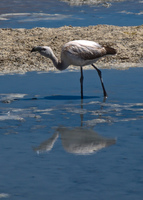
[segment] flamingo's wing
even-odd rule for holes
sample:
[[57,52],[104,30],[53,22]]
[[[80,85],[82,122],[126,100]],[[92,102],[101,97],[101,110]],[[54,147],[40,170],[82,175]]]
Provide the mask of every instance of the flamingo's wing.
[[106,52],[105,48],[99,45],[96,45],[96,43],[93,45],[89,45],[77,43],[73,44],[75,43],[68,43],[70,44],[64,47],[64,51],[66,51],[74,56],[78,57],[79,59],[86,60],[91,60],[99,58],[106,54]]

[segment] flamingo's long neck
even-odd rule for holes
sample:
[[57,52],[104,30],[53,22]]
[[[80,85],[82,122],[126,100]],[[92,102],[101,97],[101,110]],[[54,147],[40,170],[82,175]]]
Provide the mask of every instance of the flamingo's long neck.
[[61,71],[62,70],[66,69],[68,66],[65,66],[64,62],[60,61],[62,62],[59,61],[57,57],[56,57],[54,53],[52,53],[52,56],[50,58],[52,61],[54,65],[57,69]]

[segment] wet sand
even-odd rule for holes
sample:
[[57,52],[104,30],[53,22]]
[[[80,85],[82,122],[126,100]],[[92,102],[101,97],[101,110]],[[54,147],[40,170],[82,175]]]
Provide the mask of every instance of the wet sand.
[[[105,25],[99,25],[95,26],[83,27],[78,27],[66,26],[58,28],[44,28],[22,29],[0,29],[0,67],[0,73],[24,73],[28,71],[52,71],[56,70],[52,62],[48,59],[42,56],[37,53],[30,53],[31,49],[35,46],[45,45],[46,46],[50,46],[58,57],[60,59],[60,53],[62,45],[69,41],[74,40],[82,39],[91,40],[95,41],[101,44],[107,44],[117,49],[117,55],[105,57],[98,60],[96,64],[98,67],[107,68],[125,69],[131,67],[143,67],[143,25],[139,26],[130,26],[124,27]],[[71,65],[70,69],[76,68]],[[89,66],[84,68],[91,68]]]

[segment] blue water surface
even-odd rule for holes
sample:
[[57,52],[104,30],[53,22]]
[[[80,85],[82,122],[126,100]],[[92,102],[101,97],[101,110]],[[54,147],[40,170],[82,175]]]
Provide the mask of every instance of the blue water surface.
[[84,71],[84,98],[81,102],[80,95],[80,72],[48,73],[40,73],[30,72],[23,75],[6,75],[0,77],[0,82],[3,87],[0,88],[0,96],[1,100],[0,105],[0,149],[1,153],[0,174],[0,192],[9,195],[7,198],[12,200],[23,199],[32,200],[45,199],[81,199],[85,200],[89,199],[106,199],[127,200],[142,199],[143,193],[142,189],[143,179],[143,157],[142,155],[143,149],[142,145],[143,141],[142,129],[143,131],[143,107],[142,68],[135,68],[127,70],[102,70],[105,85],[109,97],[104,101],[101,87],[98,76],[95,70]]
[[142,25],[143,5],[142,1],[138,0],[133,0],[109,3],[109,6],[104,6],[107,4],[93,5],[71,6],[64,2],[56,0],[27,0],[25,1],[21,0],[17,1],[11,0],[0,0],[0,28],[23,28],[46,27],[58,27],[67,25],[78,26],[87,26],[92,25],[103,24],[123,26],[133,26]]
[[[80,99],[80,71],[71,72],[67,71],[59,73],[43,73],[31,72],[21,75],[17,74],[0,76],[0,157],[0,198],[14,200],[40,200],[60,200],[81,200],[104,200],[108,199],[125,200],[142,200],[143,193],[143,105],[142,68],[134,68],[127,70],[113,70],[106,69],[102,70],[104,83],[108,94],[108,99],[104,100],[99,78],[95,70],[88,70],[84,71],[84,100]],[[22,28],[45,27],[58,27],[66,25],[79,26],[84,26],[102,24],[109,24],[122,26],[127,25],[141,25],[143,5],[142,1],[130,1],[111,3],[108,8],[102,5],[98,6],[93,5],[75,6],[70,6],[66,3],[55,0],[27,0],[23,1],[7,0],[0,0],[0,28]]]

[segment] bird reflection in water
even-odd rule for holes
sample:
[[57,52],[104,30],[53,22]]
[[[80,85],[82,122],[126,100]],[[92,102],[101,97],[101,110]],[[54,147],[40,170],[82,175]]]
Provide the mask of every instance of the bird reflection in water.
[[[93,129],[89,128],[84,128],[83,125],[84,112],[82,112],[83,110],[83,99],[81,99],[81,110],[80,115],[81,125],[82,126],[73,128],[69,128],[62,126],[60,126],[56,129],[54,134],[47,140],[43,142],[38,146],[33,148],[33,150],[39,154],[44,152],[48,152],[51,151],[58,137],[60,136],[62,144],[63,147],[66,152],[81,155],[87,155],[95,153],[100,150],[104,148],[115,144],[117,139],[104,137],[95,132]],[[105,102],[105,99],[102,101]]]
[[38,153],[38,154],[44,152],[49,152],[53,147],[59,135],[60,135],[62,143],[64,150],[70,153],[82,155],[86,155],[94,153],[98,151],[103,148],[107,147],[116,143],[116,139],[110,139],[102,136],[98,134],[93,130],[91,129],[87,129],[80,127],[74,128],[58,127],[52,137],[42,143],[37,147],[36,147],[32,149]]

